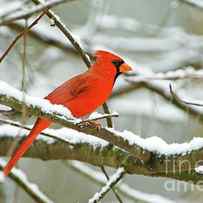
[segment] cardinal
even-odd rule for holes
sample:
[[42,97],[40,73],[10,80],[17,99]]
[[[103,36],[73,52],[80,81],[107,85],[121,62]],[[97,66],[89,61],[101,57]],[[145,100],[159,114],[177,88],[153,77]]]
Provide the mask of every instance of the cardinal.
[[[97,50],[93,56],[94,61],[90,68],[85,72],[81,74],[75,76],[69,80],[66,81],[44,98],[48,100],[53,104],[61,104],[68,108],[72,113],[74,117],[79,118],[83,117],[88,115],[94,111],[107,100],[111,93],[116,80],[119,75],[127,72],[133,69],[121,58],[121,57],[111,52],[102,50]],[[6,177],[11,170],[16,164],[17,162],[24,154],[29,148],[35,139],[43,130],[47,128],[51,125],[52,121],[46,118],[41,117],[37,119],[32,129],[28,135],[19,147],[13,154],[11,158],[7,164],[4,168],[3,172]]]

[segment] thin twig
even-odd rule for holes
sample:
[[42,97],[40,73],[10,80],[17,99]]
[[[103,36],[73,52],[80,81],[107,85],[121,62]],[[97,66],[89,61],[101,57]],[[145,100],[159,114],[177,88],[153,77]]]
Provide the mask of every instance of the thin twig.
[[[107,119],[106,117],[107,125],[110,129],[111,128],[113,127],[113,123],[111,118],[109,117],[107,117]],[[110,111],[107,104],[105,102],[103,105],[103,109],[104,113],[109,114],[110,114]]]
[[[17,127],[21,128],[22,130],[22,128],[26,130],[32,130],[32,128],[16,123],[11,121],[7,120],[0,119],[0,123],[2,123]],[[74,146],[73,144],[69,142],[65,139],[62,138],[64,137],[60,137],[52,135],[47,133],[42,132],[39,134],[53,139],[54,139],[67,144]]]
[[[114,187],[111,187],[112,190],[116,197],[120,203],[123,203],[122,199],[121,199],[116,190]],[[101,169],[107,180],[109,181],[109,177],[104,167],[105,166],[101,166]]]
[[99,120],[104,119],[115,117],[118,117],[120,115],[116,113],[111,113],[113,114],[104,114],[94,118],[90,118],[86,119],[79,121],[81,120],[78,121],[76,120],[75,124],[80,124],[84,122],[95,121]]
[[96,203],[100,201],[113,186],[117,184],[123,177],[125,173],[125,172],[124,168],[119,168],[116,173],[112,175],[104,187],[103,186],[99,193],[94,194],[94,196],[90,199],[89,199],[88,203]]
[[203,107],[203,103],[198,103],[186,101],[182,99],[181,100],[182,102],[186,104],[191,105],[202,107]]
[[178,101],[186,104],[191,105],[202,107],[203,107],[203,103],[200,103],[192,102],[184,100],[178,96],[175,92],[172,87],[172,84],[169,84],[170,92],[173,98]]
[[31,24],[30,26],[29,26],[17,35],[10,45],[9,46],[5,51],[1,57],[0,58],[0,64],[12,48],[16,43],[25,33],[29,31],[29,29],[30,29],[37,24],[40,19],[45,15],[45,12],[44,12],[38,16]]

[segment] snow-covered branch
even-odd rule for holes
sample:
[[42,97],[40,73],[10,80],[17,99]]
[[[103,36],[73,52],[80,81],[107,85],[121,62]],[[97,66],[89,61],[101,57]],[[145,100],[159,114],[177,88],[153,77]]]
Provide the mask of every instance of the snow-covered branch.
[[[67,116],[67,109],[65,112],[63,107],[58,108],[63,110],[57,113],[65,113],[59,116],[54,114],[58,110],[57,106],[51,104],[45,100],[33,98],[29,96],[25,95],[25,101],[28,103],[22,102],[21,93],[8,85],[2,82],[0,87],[5,87],[0,89],[0,103],[5,104],[21,112],[22,106],[23,106],[33,115],[46,117],[69,128],[57,130],[44,131],[59,137],[68,137],[68,141],[72,144],[64,143],[56,139],[56,143],[52,140],[48,142],[40,137],[26,154],[25,156],[47,160],[56,159],[72,159],[90,163],[97,166],[106,165],[116,168],[120,166],[125,166],[126,172],[139,174],[168,177],[184,180],[191,180],[195,182],[197,181],[196,177],[203,178],[196,174],[190,172],[193,171],[197,162],[201,160],[203,149],[203,138],[193,138],[193,140],[188,143],[178,144],[168,144],[160,138],[156,137],[151,137],[145,139],[131,132],[127,131],[122,132],[108,128],[101,128],[98,132],[96,129],[88,128],[81,128],[77,126],[73,120],[69,121],[63,117]],[[0,131],[0,156],[7,156],[7,150],[11,143],[15,141],[15,137],[18,133],[19,128],[8,126],[10,127],[1,126]],[[183,160],[188,162],[190,165],[181,164]],[[109,142],[118,147],[115,147],[107,144]],[[27,133],[27,130],[23,135],[24,137]],[[84,156],[84,154],[88,154],[88,156]],[[177,172],[181,169],[181,173]]]
[[195,68],[189,67],[185,67],[185,68],[172,71],[168,71],[163,73],[162,72],[154,73],[152,72],[151,74],[147,75],[140,75],[135,72],[136,73],[132,73],[128,74],[126,80],[130,82],[138,82],[154,80],[174,80],[191,79],[203,79],[203,73],[202,69],[198,70],[193,69]]
[[[102,165],[117,168],[122,165],[125,166],[126,173],[153,176],[169,177],[187,181],[192,181],[195,183],[199,180],[203,179],[201,175],[194,173],[194,169],[196,168],[196,164],[201,161],[203,150],[203,138],[195,138],[188,143],[178,144],[168,144],[159,138],[157,137],[153,137],[144,139],[132,133],[128,132],[121,133],[123,137],[129,138],[133,144],[136,142],[140,149],[143,148],[143,155],[150,152],[152,158],[150,162],[146,163],[131,156],[124,150],[108,145],[108,143],[101,139],[95,138],[89,135],[81,133],[71,129],[63,128],[62,129],[54,130],[49,129],[44,132],[61,138],[66,141],[66,142],[51,138],[43,137],[40,135],[25,155],[25,157],[36,158],[44,160],[76,160],[92,164],[98,166]],[[22,140],[27,134],[28,130],[21,130],[19,135],[19,128],[8,125],[0,125],[0,156],[7,156],[7,151],[15,140],[16,135],[22,136]],[[186,161],[189,165],[185,164]]]
[[[48,198],[41,190],[39,190],[38,186],[33,183],[29,181],[28,180],[26,176],[21,170],[14,168],[10,174],[9,173],[9,178],[10,178],[20,187],[32,198],[37,202],[40,203],[53,203],[53,201]],[[0,169],[2,170],[5,165],[6,165],[6,161],[5,161],[2,159],[0,159]],[[5,178],[4,176],[3,178]]]
[[21,105],[25,105],[27,112],[32,111],[32,114],[40,116],[44,116],[45,115],[40,115],[40,112],[49,116],[53,115],[57,118],[64,120],[73,120],[74,118],[71,114],[71,112],[65,107],[61,105],[55,105],[51,104],[48,100],[34,97],[31,97],[27,95],[24,98],[24,93],[12,87],[6,83],[2,81],[0,81],[0,90],[1,104],[4,104],[13,108],[18,111],[21,111],[23,107]]

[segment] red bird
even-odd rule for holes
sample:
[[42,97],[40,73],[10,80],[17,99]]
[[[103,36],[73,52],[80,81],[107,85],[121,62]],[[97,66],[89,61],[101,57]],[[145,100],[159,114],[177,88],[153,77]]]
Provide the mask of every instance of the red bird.
[[[116,78],[121,74],[132,70],[130,66],[125,63],[123,59],[116,55],[107,51],[97,50],[94,57],[95,61],[88,71],[78,75],[67,81],[57,88],[47,96],[45,98],[53,104],[61,104],[68,108],[72,113],[76,117],[82,117],[87,115],[91,113],[96,110],[96,108],[103,104],[111,94]],[[36,137],[45,129],[49,127],[52,121],[45,118],[38,118],[34,126],[27,137],[22,143],[19,148],[15,151],[11,158],[5,167],[3,171],[5,176],[7,176],[16,163],[23,155],[28,149],[33,142]]]

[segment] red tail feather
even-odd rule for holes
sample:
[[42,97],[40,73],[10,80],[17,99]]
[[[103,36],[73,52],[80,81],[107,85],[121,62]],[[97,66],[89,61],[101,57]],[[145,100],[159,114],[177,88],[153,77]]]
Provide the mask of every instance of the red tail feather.
[[33,128],[17,150],[14,152],[11,158],[7,164],[4,168],[3,172],[5,176],[7,176],[11,170],[16,164],[17,162],[24,154],[28,149],[33,142],[36,137],[46,128],[51,124],[51,121],[50,121],[46,119],[38,118]]

